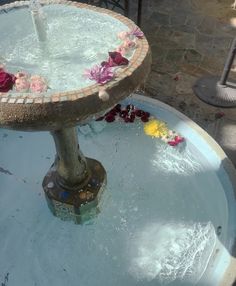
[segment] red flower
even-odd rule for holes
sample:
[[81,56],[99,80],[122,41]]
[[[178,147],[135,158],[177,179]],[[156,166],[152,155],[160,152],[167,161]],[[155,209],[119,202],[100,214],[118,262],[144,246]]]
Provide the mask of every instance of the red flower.
[[135,107],[133,107],[135,106],[130,104],[126,106],[126,109],[127,111],[134,110]]
[[114,108],[114,110],[116,110],[118,112],[122,111],[121,110],[121,104],[117,104]]
[[116,121],[115,120],[115,116],[112,114],[107,114],[105,118],[105,120],[109,123]]
[[177,143],[181,143],[184,142],[184,138],[180,136],[176,135],[178,136],[175,136],[175,140]]
[[0,92],[7,92],[12,89],[15,82],[15,76],[6,72],[2,69],[0,69]]
[[151,113],[147,112],[142,111],[142,113],[141,118],[142,122],[148,122],[149,120],[150,114]]
[[180,143],[184,142],[184,138],[180,136],[176,135],[178,136],[175,136],[173,140],[172,140],[167,143],[171,146],[176,146]]
[[122,110],[120,113],[120,117],[123,118],[127,117],[128,115],[128,111],[126,110]]
[[172,145],[173,147],[178,145],[178,143],[174,140],[170,141],[168,141],[168,143],[171,147]]
[[145,114],[141,116],[141,121],[144,122],[148,122],[149,120],[149,116],[146,116]]
[[109,65],[109,67],[113,67],[118,66],[127,65],[129,64],[129,60],[122,56],[121,53],[117,52],[109,52],[109,57],[108,62],[103,62],[102,65],[104,66]]
[[135,111],[135,115],[139,117],[142,117],[144,115],[144,111],[137,109]]

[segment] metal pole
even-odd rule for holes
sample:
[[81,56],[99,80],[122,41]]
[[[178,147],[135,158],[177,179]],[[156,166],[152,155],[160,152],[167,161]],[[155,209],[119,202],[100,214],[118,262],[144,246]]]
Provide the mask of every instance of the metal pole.
[[229,74],[235,57],[236,51],[236,37],[235,37],[232,43],[232,45],[228,56],[222,73],[219,83],[221,85],[226,85],[227,79]]
[[139,0],[138,3],[138,10],[137,23],[140,28],[141,25],[142,11],[142,4],[143,4],[142,0]]
[[130,7],[129,0],[125,0],[125,7],[124,8],[125,12],[125,16],[128,17],[129,17],[129,13]]

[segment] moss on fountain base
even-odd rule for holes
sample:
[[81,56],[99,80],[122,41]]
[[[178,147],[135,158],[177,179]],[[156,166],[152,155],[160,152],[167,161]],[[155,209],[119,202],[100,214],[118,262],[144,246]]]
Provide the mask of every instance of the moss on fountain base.
[[101,195],[105,188],[106,184],[106,172],[104,168],[101,163],[94,159],[86,158],[89,172],[89,176],[83,183],[76,187],[72,188],[64,186],[61,182],[55,167],[54,164],[52,166],[45,177],[43,181],[43,187],[48,205],[53,214],[63,220],[69,220],[73,221],[77,224],[80,224],[92,218],[98,214],[99,210],[98,205]]

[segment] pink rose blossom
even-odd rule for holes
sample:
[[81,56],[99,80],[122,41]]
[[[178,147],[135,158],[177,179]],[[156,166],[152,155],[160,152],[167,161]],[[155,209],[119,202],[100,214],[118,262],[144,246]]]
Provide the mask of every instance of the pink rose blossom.
[[124,40],[128,38],[129,38],[130,33],[126,31],[123,31],[119,33],[118,32],[117,36],[119,39]]
[[141,39],[142,38],[144,37],[144,33],[139,29],[141,28],[136,27],[134,28],[128,33],[132,36],[134,36]]
[[47,91],[48,87],[48,86],[45,79],[42,77],[38,75],[34,75],[36,76],[31,76],[30,81],[30,91],[32,92],[39,93]]
[[93,68],[85,70],[84,76],[91,80],[95,80],[96,82],[100,84],[104,84],[111,80],[114,76],[114,72],[112,71],[111,67],[106,64],[105,65],[105,61],[104,64],[100,65],[95,65]]
[[122,45],[120,46],[116,49],[116,52],[120,53],[122,56],[126,55],[126,54],[128,51],[128,49],[126,48]]
[[132,49],[136,47],[136,43],[133,41],[129,39],[126,39],[123,44],[123,46],[122,44],[123,48],[128,49]]
[[29,80],[30,75],[24,72],[17,72],[19,73],[15,74],[15,76],[17,79],[20,78],[28,78]]
[[28,92],[30,87],[30,83],[28,78],[26,77],[18,77],[20,78],[16,78],[15,85],[15,87],[16,91],[21,92]]
[[16,78],[15,83],[15,87],[16,91],[21,92],[28,92],[30,87],[29,76],[27,73],[22,72],[18,72],[15,76]]
[[118,52],[109,52],[109,57],[108,62],[101,63],[104,64],[102,65],[106,64],[111,67],[126,65],[127,65],[129,64],[129,60],[122,56],[122,54]]

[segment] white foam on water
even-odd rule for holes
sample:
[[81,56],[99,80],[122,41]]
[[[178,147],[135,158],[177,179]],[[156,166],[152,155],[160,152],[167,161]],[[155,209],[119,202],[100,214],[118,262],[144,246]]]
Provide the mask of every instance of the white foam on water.
[[[107,187],[102,197],[99,215],[85,225],[78,225],[60,220],[52,216],[46,204],[41,185],[41,181],[54,160],[55,150],[52,139],[48,133],[28,133],[0,130],[0,166],[14,175],[0,173],[0,283],[4,280],[4,276],[9,273],[9,286],[31,285],[49,286],[80,285],[85,286],[160,286],[169,282],[172,286],[194,285],[205,271],[215,242],[214,228],[222,225],[222,232],[226,231],[227,219],[227,205],[224,198],[224,191],[215,173],[202,155],[196,149],[192,150],[188,144],[181,150],[173,148],[160,141],[144,135],[143,123],[126,124],[118,122],[107,124],[103,122],[92,122],[89,126],[79,127],[79,142],[84,155],[99,160],[107,170]],[[158,155],[161,159],[157,165]]]
[[189,282],[196,284],[201,277],[203,273],[214,248],[216,241],[216,237],[213,225],[209,222],[204,224],[196,223],[191,224],[177,223],[162,223],[148,225],[144,230],[137,232],[137,233],[129,246],[129,250],[131,247],[131,261],[130,272],[136,279],[149,281],[155,279],[159,280],[162,283],[169,283],[175,280],[181,280],[184,282]]
[[195,159],[193,155],[190,151],[185,149],[185,144],[181,145],[176,148],[169,148],[167,153],[166,151],[168,146],[164,145],[164,144],[157,147],[153,157],[152,164],[155,167],[157,167],[163,171],[161,172],[168,173],[175,173],[183,176],[187,176],[191,174],[197,173],[202,171],[202,169],[201,164],[197,161]]

